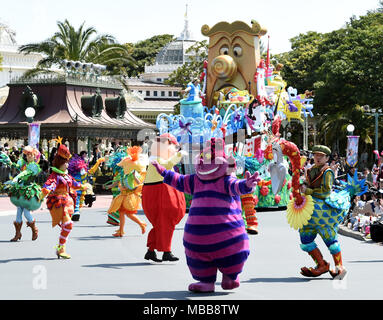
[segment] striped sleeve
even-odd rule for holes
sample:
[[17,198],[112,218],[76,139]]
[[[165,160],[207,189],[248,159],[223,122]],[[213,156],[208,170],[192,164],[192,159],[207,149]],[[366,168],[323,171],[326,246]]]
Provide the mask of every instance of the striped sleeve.
[[194,179],[195,175],[182,175],[173,171],[169,170],[165,170],[162,174],[164,178],[163,182],[173,187],[179,191],[185,193],[192,195],[194,192]]
[[235,196],[239,196],[252,193],[254,191],[253,189],[246,186],[246,180],[240,180],[236,179],[231,176],[227,176],[225,179],[225,187],[229,194],[234,197]]

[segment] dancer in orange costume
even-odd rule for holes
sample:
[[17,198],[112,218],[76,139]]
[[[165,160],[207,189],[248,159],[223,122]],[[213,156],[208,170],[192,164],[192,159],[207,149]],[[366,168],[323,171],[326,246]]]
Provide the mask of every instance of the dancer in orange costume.
[[141,228],[142,234],[144,234],[146,230],[146,224],[136,216],[141,200],[141,194],[146,172],[146,166],[139,157],[142,151],[141,147],[135,146],[127,149],[127,154],[128,156],[121,160],[117,165],[123,168],[123,174],[120,178],[119,183],[120,194],[113,199],[108,212],[109,214],[118,211],[120,215],[120,224],[119,228],[113,236],[117,237],[121,237],[124,235],[125,215],[138,224]]
[[[166,261],[176,261],[180,260],[171,253],[171,243],[175,227],[184,217],[186,210],[186,204],[184,194],[169,186],[163,183],[163,177],[159,174],[152,164],[149,164],[148,170],[143,188],[142,197],[142,205],[146,216],[153,227],[149,233],[147,243],[148,250],[144,258],[150,260],[157,262]],[[151,147],[151,155],[163,166],[168,170],[172,170],[175,165],[180,162],[184,152],[178,150],[179,146],[175,137],[168,132],[156,138]],[[162,260],[158,259],[155,250],[163,252]]]
[[58,258],[70,259],[71,257],[65,250],[67,239],[73,227],[73,223],[71,219],[76,201],[77,194],[75,190],[81,190],[83,186],[67,173],[68,164],[71,154],[65,145],[61,144],[53,161],[52,173],[48,178],[42,189],[43,197],[47,196],[47,206],[52,217],[52,227],[59,225],[61,229],[58,246],[56,246],[56,254]]

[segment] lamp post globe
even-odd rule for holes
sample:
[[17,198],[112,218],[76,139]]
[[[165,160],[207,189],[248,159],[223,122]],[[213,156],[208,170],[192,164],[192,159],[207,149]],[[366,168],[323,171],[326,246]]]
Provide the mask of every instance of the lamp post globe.
[[354,125],[350,124],[347,126],[347,131],[351,133],[352,134],[355,129]]
[[25,113],[26,118],[27,116],[27,121],[30,123],[34,122],[33,121],[33,119],[36,113],[35,109],[31,107],[27,107],[29,108],[26,108]]

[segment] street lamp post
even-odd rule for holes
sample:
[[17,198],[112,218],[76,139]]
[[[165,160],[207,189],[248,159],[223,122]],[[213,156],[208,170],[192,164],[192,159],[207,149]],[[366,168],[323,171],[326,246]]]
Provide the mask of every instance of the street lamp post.
[[378,134],[379,120],[379,116],[382,116],[383,114],[382,109],[377,109],[379,110],[373,109],[369,109],[371,108],[367,105],[362,107],[364,108],[363,109],[368,112],[364,113],[367,115],[374,116],[375,118],[375,150],[379,150],[378,147]]
[[35,140],[32,136],[32,129],[34,118],[36,114],[36,110],[32,107],[29,107],[25,109],[25,112],[24,112],[27,119],[28,125],[28,145],[33,146],[33,141],[31,140]]
[[354,125],[350,124],[347,126],[347,129],[348,133],[352,136],[355,129]]
[[25,115],[27,119],[28,124],[29,123],[32,123],[34,119],[34,117],[36,113],[35,109],[32,107],[28,107],[28,109],[27,107],[25,111]]

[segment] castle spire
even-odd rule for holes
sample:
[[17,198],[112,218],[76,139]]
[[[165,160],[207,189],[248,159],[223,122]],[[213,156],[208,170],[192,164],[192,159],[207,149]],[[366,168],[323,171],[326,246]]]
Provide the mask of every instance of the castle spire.
[[184,21],[184,28],[181,34],[178,38],[177,40],[192,40],[192,35],[189,29],[188,12],[188,3],[186,3],[186,10],[184,16],[185,20]]

